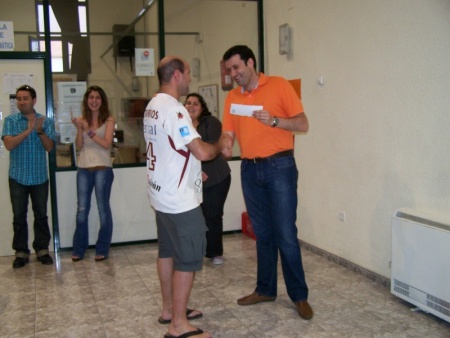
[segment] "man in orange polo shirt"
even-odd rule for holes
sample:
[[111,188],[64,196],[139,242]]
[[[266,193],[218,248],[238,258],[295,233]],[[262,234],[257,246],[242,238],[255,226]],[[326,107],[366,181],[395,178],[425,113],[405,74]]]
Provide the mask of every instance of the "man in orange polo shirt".
[[293,132],[307,132],[309,125],[302,104],[289,82],[281,77],[269,76],[256,72],[256,59],[252,50],[245,45],[236,45],[224,53],[223,60],[228,73],[238,85],[227,96],[224,107],[223,132],[228,135],[231,145],[237,137],[240,148],[242,161],[241,168],[241,180],[245,202],[257,241],[257,284],[253,293],[237,300],[239,305],[248,305],[275,300],[277,295],[277,268],[278,252],[280,252],[283,273],[288,295],[295,304],[300,317],[307,320],[313,318],[313,311],[307,300],[308,296],[308,289],[305,279],[296,227],[297,193],[298,172],[293,154]]

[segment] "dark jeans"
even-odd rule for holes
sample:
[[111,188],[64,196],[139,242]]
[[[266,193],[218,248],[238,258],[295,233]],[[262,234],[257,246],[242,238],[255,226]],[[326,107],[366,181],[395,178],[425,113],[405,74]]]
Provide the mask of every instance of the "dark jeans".
[[211,258],[223,255],[223,243],[222,239],[223,227],[223,221],[224,205],[227,197],[231,182],[231,175],[229,175],[219,183],[210,187],[203,189],[203,202],[201,206],[208,230],[206,234],[207,242],[206,257]]
[[30,253],[28,246],[28,225],[27,221],[28,203],[29,197],[31,197],[32,207],[34,215],[34,235],[33,248],[38,256],[41,256],[48,253],[48,248],[51,237],[48,221],[47,212],[48,190],[48,180],[42,184],[29,186],[23,185],[14,180],[9,178],[10,195],[13,212],[13,226],[14,232],[12,248],[16,251],[16,257],[20,257],[27,258]]
[[293,155],[269,159],[263,162],[255,163],[249,160],[243,160],[241,164],[241,178],[244,197],[248,213],[256,236],[257,254],[257,285],[255,291],[261,295],[275,297],[277,296],[277,269],[278,253],[281,258],[281,264],[288,295],[293,302],[304,300],[308,299],[308,291],[303,268],[296,224],[297,200],[297,188],[298,172]]

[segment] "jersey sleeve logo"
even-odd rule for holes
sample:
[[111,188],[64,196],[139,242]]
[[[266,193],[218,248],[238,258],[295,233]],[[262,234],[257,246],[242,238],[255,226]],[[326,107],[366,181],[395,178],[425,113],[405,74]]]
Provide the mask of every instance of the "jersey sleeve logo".
[[180,127],[179,130],[181,136],[184,137],[189,136],[190,134],[188,126],[182,126],[184,127]]
[[177,115],[178,119],[183,119],[184,117],[184,116],[181,112],[177,112]]

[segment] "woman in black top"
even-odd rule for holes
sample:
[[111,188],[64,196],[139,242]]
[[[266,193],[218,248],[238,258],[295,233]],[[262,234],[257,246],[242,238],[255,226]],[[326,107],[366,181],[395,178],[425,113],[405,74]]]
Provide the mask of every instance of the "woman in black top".
[[[222,239],[224,206],[230,186],[231,182],[230,168],[225,158],[221,154],[213,160],[202,162],[203,198],[202,209],[208,229],[207,236],[207,242],[206,257],[211,258],[213,264],[219,265],[224,263],[223,254],[223,244]],[[191,93],[186,98],[185,107],[188,111],[194,126],[202,137],[202,141],[213,143],[219,140],[221,133],[222,125],[220,121],[211,114],[203,97],[196,93]]]

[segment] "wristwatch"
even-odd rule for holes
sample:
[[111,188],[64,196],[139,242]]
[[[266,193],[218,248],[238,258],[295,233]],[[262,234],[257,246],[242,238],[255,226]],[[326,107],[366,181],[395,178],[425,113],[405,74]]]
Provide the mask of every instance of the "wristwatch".
[[272,122],[271,127],[277,127],[279,123],[279,118],[277,117],[273,117],[273,118]]
[[42,135],[46,132],[44,130],[42,131],[36,131],[37,133],[37,135]]

